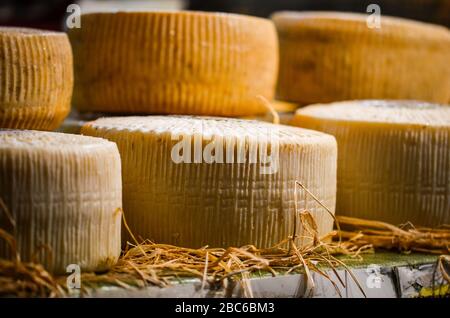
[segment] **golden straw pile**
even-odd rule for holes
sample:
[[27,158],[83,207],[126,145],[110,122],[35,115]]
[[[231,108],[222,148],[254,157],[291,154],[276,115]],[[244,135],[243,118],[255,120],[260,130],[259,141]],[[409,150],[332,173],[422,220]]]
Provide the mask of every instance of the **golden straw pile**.
[[201,279],[203,287],[221,286],[227,283],[227,279],[238,279],[241,283],[246,297],[252,297],[252,292],[248,280],[251,274],[260,271],[274,275],[280,273],[303,272],[306,276],[311,289],[315,286],[311,276],[311,270],[329,279],[339,293],[337,285],[324,270],[324,267],[332,269],[336,274],[340,283],[345,286],[336,271],[336,267],[342,267],[350,273],[351,277],[358,283],[343,261],[335,256],[340,255],[347,255],[355,258],[361,253],[371,249],[370,246],[356,246],[352,244],[336,242],[327,243],[337,232],[333,232],[322,238],[317,237],[316,225],[312,216],[308,211],[299,212],[300,220],[304,228],[312,235],[308,237],[312,243],[302,247],[297,246],[292,236],[273,247],[266,249],[260,249],[252,245],[240,247],[220,248],[210,248],[206,247],[198,249],[185,248],[164,244],[158,244],[148,241],[140,243],[129,244],[130,248],[125,251],[116,266],[105,275],[91,275],[81,276],[85,288],[107,283],[127,287],[131,284],[137,286],[155,285],[163,287],[169,285],[172,279],[184,277],[195,277]]
[[437,229],[415,227],[410,222],[399,227],[383,222],[340,216],[337,219],[341,227],[345,229],[340,232],[343,239],[347,239],[357,246],[371,245],[375,248],[394,250],[405,253],[414,252],[419,252],[435,254],[450,254],[450,226],[444,225]]
[[11,248],[12,260],[0,259],[0,296],[10,296],[25,297],[29,296],[38,297],[52,297],[65,294],[63,288],[57,283],[55,278],[43,268],[43,266],[34,262],[22,262],[16,247],[15,232],[15,223],[11,215],[0,197],[0,208],[4,213],[12,228],[11,233],[0,227],[0,240],[4,240]]
[[[252,245],[240,247],[191,249],[164,244],[159,244],[149,241],[138,242],[129,229],[125,219],[123,223],[133,238],[134,243],[129,242],[118,262],[111,270],[104,274],[86,273],[81,275],[82,293],[88,293],[91,288],[103,285],[113,285],[126,288],[153,285],[164,287],[179,278],[194,277],[202,280],[202,288],[224,286],[231,280],[239,281],[244,291],[244,297],[253,297],[249,280],[251,274],[261,272],[273,275],[296,272],[303,273],[307,279],[306,295],[314,289],[314,283],[311,272],[317,273],[328,279],[340,295],[338,284],[345,285],[335,269],[339,267],[347,271],[364,294],[363,290],[349,268],[339,256],[355,258],[378,249],[393,249],[403,252],[421,252],[443,254],[439,259],[438,268],[444,277],[450,284],[450,276],[445,270],[445,263],[450,261],[450,228],[432,229],[415,228],[410,224],[400,227],[381,222],[345,217],[335,217],[337,230],[323,237],[318,237],[317,228],[314,218],[308,211],[301,211],[294,216],[300,219],[304,235],[298,237],[295,227],[292,235],[272,248],[260,249]],[[66,277],[54,277],[38,264],[21,262],[15,246],[14,235],[0,228],[0,237],[10,244],[15,260],[0,259],[0,296],[17,296],[60,297],[68,294],[66,287]],[[15,225],[9,213],[4,205],[0,205],[8,217],[14,229]],[[331,269],[336,275],[338,282],[333,281],[326,271]],[[308,243],[298,247],[295,241],[306,238]],[[303,188],[316,200],[313,195],[297,181],[297,185]],[[329,208],[322,205],[330,214]]]

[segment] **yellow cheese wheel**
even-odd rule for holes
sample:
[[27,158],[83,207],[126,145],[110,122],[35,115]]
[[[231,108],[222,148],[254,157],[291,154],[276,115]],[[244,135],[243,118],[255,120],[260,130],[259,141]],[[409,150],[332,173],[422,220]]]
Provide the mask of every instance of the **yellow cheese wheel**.
[[275,27],[270,20],[242,15],[198,12],[120,12],[116,13],[95,13],[82,15],[82,27],[68,32],[74,49],[76,84],[75,82],[74,104],[80,111],[87,112],[167,114],[193,114],[227,116],[239,116],[265,113],[258,96],[271,100],[274,94],[278,67],[278,45]]
[[305,104],[360,99],[413,99],[446,104],[450,98],[450,31],[445,27],[397,18],[381,16],[380,28],[369,28],[367,21],[370,15],[330,12],[280,12],[273,15],[280,39],[280,70],[277,94],[279,99]]
[[20,28],[0,27],[0,128],[34,129],[41,130],[52,130],[58,127],[69,112],[73,86],[73,76],[72,53],[69,41],[66,34],[57,32]]
[[[116,262],[120,253],[122,192],[120,155],[115,144],[104,139],[75,135],[49,132],[6,130],[0,130],[0,197],[16,224],[15,230],[1,205],[0,208],[0,227],[15,235],[18,250],[23,261],[31,261],[34,257],[48,269],[56,273],[66,273],[67,265],[76,264],[84,271],[105,270]],[[0,257],[11,257],[11,250],[4,240],[0,240]]]
[[410,221],[415,225],[434,226],[450,223],[450,107],[441,105],[410,101],[354,101],[310,106],[298,110],[294,119],[295,125],[328,133],[336,137],[338,144],[338,167],[337,214],[380,220],[398,224]]
[[[150,116],[146,117],[119,117],[98,119],[85,125],[82,129],[83,134],[105,138],[117,143],[122,159],[124,211],[131,229],[137,236],[163,243],[169,243],[190,247],[200,247],[206,245],[217,247],[239,246],[253,244],[259,247],[269,247],[293,234],[295,214],[295,180],[299,181],[334,212],[336,185],[336,142],[332,136],[299,128],[254,121],[221,118],[177,116]],[[308,208],[316,218],[320,234],[325,234],[332,230],[333,218],[303,190],[298,188],[298,212]],[[298,217],[298,235],[301,228]]]

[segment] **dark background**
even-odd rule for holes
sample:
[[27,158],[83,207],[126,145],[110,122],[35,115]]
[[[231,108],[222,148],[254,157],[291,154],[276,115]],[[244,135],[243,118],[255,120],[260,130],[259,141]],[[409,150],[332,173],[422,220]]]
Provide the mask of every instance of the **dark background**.
[[[444,25],[450,28],[450,0],[328,0],[183,0],[179,0],[184,8],[195,10],[233,12],[268,17],[272,12],[280,10],[323,10],[344,11],[365,12],[368,5],[372,3],[377,4],[381,7],[381,14],[404,17]],[[72,0],[0,0],[0,25],[33,27],[38,28],[58,30],[62,29],[64,16],[68,5],[80,1]],[[146,0],[146,4],[160,3],[165,0]],[[138,9],[140,5],[135,2],[133,9]],[[96,0],[100,3],[108,1],[102,0]],[[127,0],[122,0],[121,3],[127,3]]]

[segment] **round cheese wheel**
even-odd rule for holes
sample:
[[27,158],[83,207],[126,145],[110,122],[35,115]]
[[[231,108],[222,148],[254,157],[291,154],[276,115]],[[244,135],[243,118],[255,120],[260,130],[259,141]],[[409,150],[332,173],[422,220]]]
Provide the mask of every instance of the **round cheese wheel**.
[[52,130],[57,128],[69,112],[73,86],[73,76],[72,53],[69,41],[65,33],[22,28],[0,27],[0,128],[32,129],[43,130]]
[[382,16],[378,29],[373,16],[360,14],[328,12],[279,12],[272,16],[278,30],[280,41],[280,70],[277,95],[279,99],[305,104],[360,99],[413,99],[446,104],[450,98],[450,31],[445,27],[398,18]]
[[[0,130],[0,197],[16,224],[15,229],[0,204],[0,227],[15,235],[18,251],[23,261],[31,261],[35,259],[49,270],[56,273],[66,273],[67,265],[76,264],[84,271],[105,270],[115,263],[121,251],[121,221],[122,193],[120,156],[115,144],[103,139],[83,136],[49,132],[6,130]],[[11,257],[11,250],[4,240],[0,240],[0,257]]]
[[70,30],[69,34],[74,49],[76,77],[74,103],[79,110],[85,112],[171,114],[193,114],[227,116],[239,116],[265,113],[265,109],[258,96],[271,100],[274,94],[278,67],[278,45],[275,27],[270,20],[233,14],[194,12],[120,12],[116,13],[94,13],[82,15],[82,28]]
[[[122,159],[124,208],[128,224],[136,236],[162,243],[169,243],[190,247],[226,247],[253,244],[259,247],[270,247],[293,234],[295,215],[295,182],[299,181],[334,212],[336,185],[336,142],[332,136],[304,129],[255,121],[223,118],[176,116],[102,118],[87,124],[82,129],[83,134],[105,138],[117,143]],[[320,235],[325,234],[332,230],[333,219],[315,200],[299,187],[297,192],[298,212],[307,209],[315,216]],[[300,217],[297,217],[297,235],[301,233]]]
[[309,106],[298,110],[293,121],[295,125],[328,133],[336,137],[338,144],[338,169],[337,214],[385,221],[398,224],[410,221],[415,225],[434,226],[450,223],[450,107],[441,105],[410,101],[353,101]]

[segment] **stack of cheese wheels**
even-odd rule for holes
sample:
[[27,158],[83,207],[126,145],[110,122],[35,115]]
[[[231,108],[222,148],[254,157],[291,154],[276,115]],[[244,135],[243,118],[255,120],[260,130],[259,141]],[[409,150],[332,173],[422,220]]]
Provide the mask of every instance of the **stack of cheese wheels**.
[[62,33],[29,29],[0,27],[0,128],[36,129],[41,130],[53,130],[59,126],[69,112],[73,86],[73,76],[72,53],[69,41],[66,34]]
[[[98,138],[48,132],[5,130],[0,130],[0,218],[0,227],[13,234],[22,260],[29,261],[35,259],[49,270],[56,273],[65,273],[67,265],[74,264],[79,265],[82,270],[93,271],[106,269],[115,263],[120,253],[122,191],[120,157],[117,147],[114,143]],[[1,239],[0,244],[0,257],[10,257],[15,255],[14,251]]]
[[273,98],[278,70],[278,46],[276,30],[271,20],[234,14],[191,12],[119,12],[115,13],[95,13],[82,15],[82,28],[70,30],[69,35],[74,49],[76,78],[74,104],[82,112],[169,114],[188,114],[230,116],[258,115],[266,111],[257,96],[261,96],[269,100]]
[[278,87],[278,98],[304,104],[360,99],[413,99],[446,104],[450,98],[450,32],[447,28],[398,18],[382,16],[378,29],[376,17],[359,14],[324,12],[281,12],[274,14],[273,19],[278,29],[280,41],[280,71]]
[[336,137],[338,144],[338,177],[337,214],[385,221],[399,224],[410,221],[417,225],[436,226],[450,222],[450,107],[441,105],[410,101],[353,101],[322,105],[312,105],[297,111],[294,121],[295,125],[328,133]]
[[[337,149],[334,137],[318,132],[298,128],[255,121],[222,118],[173,116],[103,118],[86,124],[82,129],[83,134],[106,138],[117,143],[122,159],[124,208],[127,220],[133,234],[159,242],[197,248],[202,246],[221,247],[238,246],[253,244],[259,247],[270,247],[293,234],[295,216],[295,180],[299,181],[333,211],[335,206]],[[332,230],[333,218],[315,201],[299,188],[297,194],[298,212],[307,209],[315,216],[320,235]],[[301,231],[300,221],[298,223],[298,235]]]

